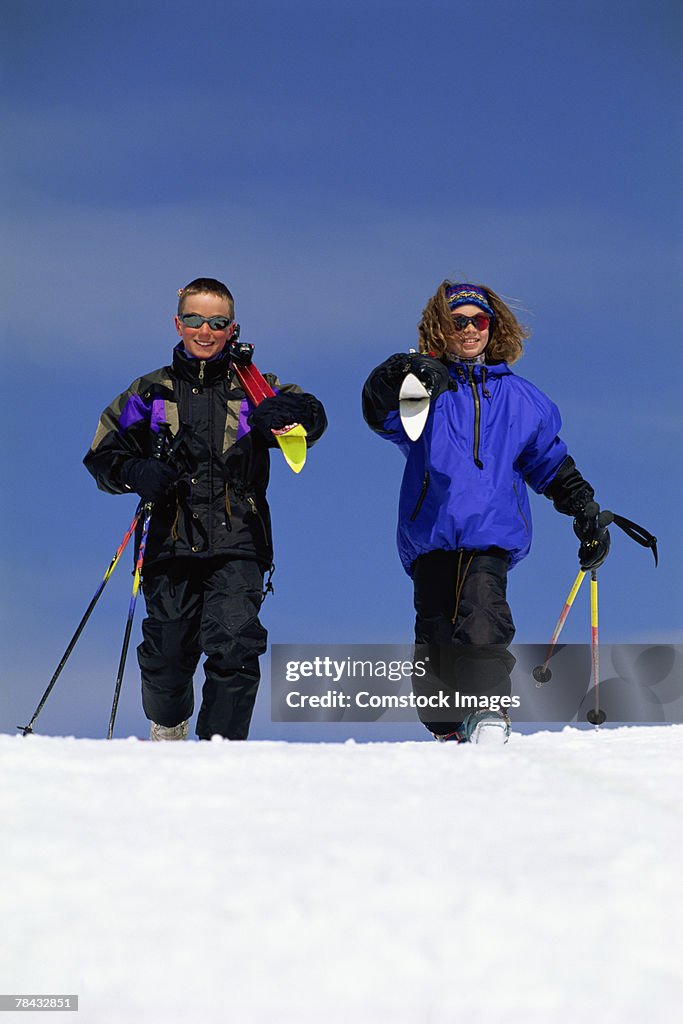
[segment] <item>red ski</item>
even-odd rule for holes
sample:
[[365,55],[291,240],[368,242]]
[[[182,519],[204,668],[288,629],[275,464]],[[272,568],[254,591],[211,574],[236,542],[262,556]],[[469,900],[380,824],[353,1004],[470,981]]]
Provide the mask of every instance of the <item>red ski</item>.
[[[242,387],[252,404],[257,405],[265,399],[274,396],[275,392],[251,360],[254,345],[233,340],[231,344],[232,363],[237,377]],[[273,432],[288,465],[295,473],[299,473],[305,464],[307,447],[305,428],[300,424],[292,424]]]

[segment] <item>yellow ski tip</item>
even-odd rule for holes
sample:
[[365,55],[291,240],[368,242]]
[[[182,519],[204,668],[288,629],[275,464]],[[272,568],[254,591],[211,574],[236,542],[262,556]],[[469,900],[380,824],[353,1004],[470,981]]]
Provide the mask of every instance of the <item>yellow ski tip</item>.
[[275,433],[276,439],[287,463],[295,473],[299,473],[305,464],[307,449],[306,440],[307,436],[305,428],[298,423]]

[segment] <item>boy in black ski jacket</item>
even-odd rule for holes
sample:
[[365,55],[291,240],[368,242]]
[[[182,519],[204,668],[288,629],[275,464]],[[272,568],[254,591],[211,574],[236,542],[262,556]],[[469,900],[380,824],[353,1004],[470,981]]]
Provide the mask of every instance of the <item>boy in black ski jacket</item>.
[[[206,655],[203,697],[195,729],[200,740],[216,734],[233,740],[247,738],[260,677],[258,658],[265,651],[267,634],[258,617],[263,597],[264,573],[271,568],[273,555],[270,517],[266,494],[269,477],[269,449],[277,443],[273,432],[297,422],[306,429],[308,446],[317,442],[327,426],[322,403],[293,384],[281,386],[274,375],[265,375],[276,393],[254,408],[235,379],[228,343],[236,333],[233,297],[225,285],[214,279],[198,278],[181,290],[174,322],[181,341],[174,349],[172,363],[138,379],[102,413],[93,443],[83,461],[101,489],[114,494],[133,492],[154,503],[145,556],[143,590],[148,615],[142,623],[143,640],[138,649],[144,711],[151,723],[151,739],[185,739],[194,704],[192,679],[202,652]],[[183,440],[176,457],[169,462],[152,457],[160,428]]]

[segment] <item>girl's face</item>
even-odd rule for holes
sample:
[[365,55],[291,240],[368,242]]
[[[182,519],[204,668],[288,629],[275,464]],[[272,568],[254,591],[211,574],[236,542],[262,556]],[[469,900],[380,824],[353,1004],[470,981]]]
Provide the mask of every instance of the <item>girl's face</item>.
[[[448,351],[459,358],[470,359],[475,358],[485,350],[489,340],[489,327],[482,331],[478,330],[474,324],[470,322],[461,330],[457,330],[454,323],[455,334],[453,339],[448,342]],[[483,313],[479,306],[468,304],[457,307],[453,314],[454,317],[473,317]]]

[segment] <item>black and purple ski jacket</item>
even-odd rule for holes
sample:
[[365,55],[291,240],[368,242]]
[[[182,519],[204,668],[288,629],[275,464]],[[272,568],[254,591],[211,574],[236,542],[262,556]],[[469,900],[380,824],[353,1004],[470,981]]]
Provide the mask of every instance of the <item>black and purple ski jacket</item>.
[[[83,462],[102,490],[114,494],[131,493],[121,481],[121,470],[128,460],[150,457],[159,424],[168,423],[174,436],[183,425],[191,467],[164,501],[155,503],[147,545],[145,565],[160,559],[180,556],[197,557],[219,556],[254,559],[267,568],[273,558],[270,514],[266,496],[270,466],[269,442],[250,427],[247,419],[253,408],[232,372],[227,351],[206,362],[186,356],[181,343],[174,348],[173,363],[140,377],[115,399],[101,415],[96,434]],[[314,424],[308,432],[308,444],[314,444],[327,425],[322,405],[310,395]],[[302,393],[297,384],[280,385],[274,374],[264,376],[276,391]]]

